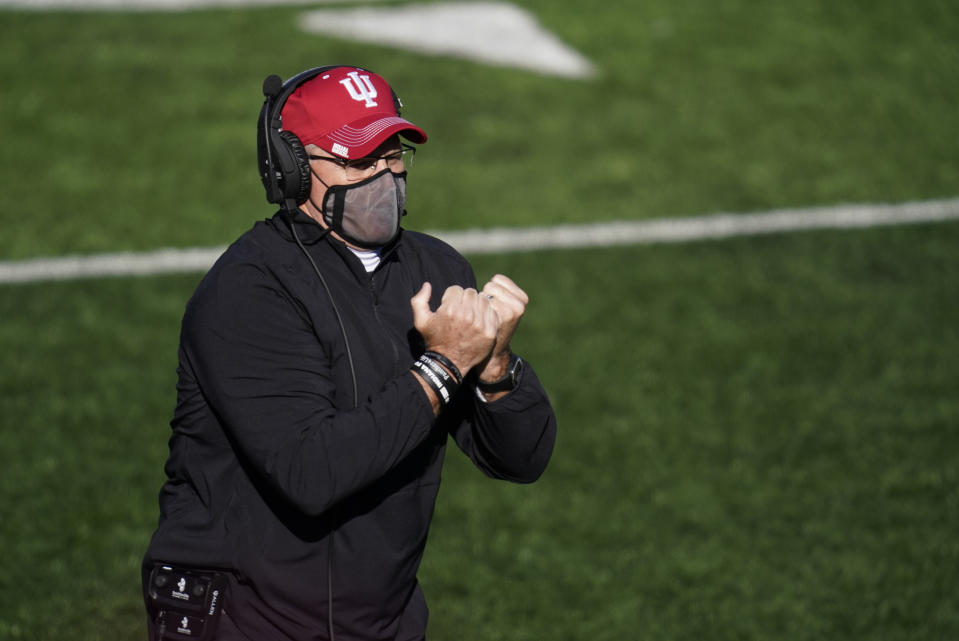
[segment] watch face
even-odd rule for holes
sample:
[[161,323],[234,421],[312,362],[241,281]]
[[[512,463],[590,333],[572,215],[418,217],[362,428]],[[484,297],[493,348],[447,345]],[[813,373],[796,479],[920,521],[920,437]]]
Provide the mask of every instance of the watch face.
[[513,360],[509,369],[509,373],[511,381],[511,389],[516,387],[518,385],[520,376],[523,368],[523,362],[521,358],[514,355]]

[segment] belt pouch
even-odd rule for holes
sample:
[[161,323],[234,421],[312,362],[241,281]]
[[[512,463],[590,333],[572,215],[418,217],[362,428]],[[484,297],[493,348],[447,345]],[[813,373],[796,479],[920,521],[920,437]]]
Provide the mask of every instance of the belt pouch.
[[226,580],[222,573],[162,564],[156,564],[151,571],[148,590],[150,613],[155,623],[155,638],[159,641],[212,641],[224,603]]

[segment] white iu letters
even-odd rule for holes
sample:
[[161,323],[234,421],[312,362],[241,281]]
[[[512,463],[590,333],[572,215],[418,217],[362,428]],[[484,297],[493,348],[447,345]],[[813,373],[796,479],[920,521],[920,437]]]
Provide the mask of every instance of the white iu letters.
[[366,108],[378,106],[374,99],[377,97],[377,92],[372,84],[368,75],[361,75],[355,71],[347,74],[348,78],[339,82],[346,87],[352,99],[359,101],[365,101]]

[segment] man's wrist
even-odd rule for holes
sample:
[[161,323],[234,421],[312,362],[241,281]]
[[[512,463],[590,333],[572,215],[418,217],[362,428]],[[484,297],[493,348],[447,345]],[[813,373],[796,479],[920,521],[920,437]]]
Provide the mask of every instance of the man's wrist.
[[482,368],[477,368],[477,380],[485,382],[494,382],[502,378],[507,372],[510,366],[514,354],[507,348],[507,349],[490,356]]
[[510,354],[500,376],[496,378],[489,377],[490,371],[483,371],[484,376],[477,379],[477,389],[485,394],[514,390],[518,385],[522,374],[524,362],[517,354]]
[[[441,408],[449,404],[460,382],[453,373],[448,372],[438,361],[425,354],[414,362],[411,368],[432,391],[435,395]],[[458,369],[454,374],[459,374]]]
[[459,368],[448,358],[444,355],[436,351],[428,350],[423,355],[437,362],[447,370],[453,377],[458,385],[462,384],[463,380],[463,376]]

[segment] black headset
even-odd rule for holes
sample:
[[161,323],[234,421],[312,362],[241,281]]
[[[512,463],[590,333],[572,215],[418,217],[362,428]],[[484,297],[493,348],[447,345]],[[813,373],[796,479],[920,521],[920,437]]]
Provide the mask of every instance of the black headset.
[[[264,80],[263,89],[265,100],[258,119],[257,139],[258,170],[265,189],[267,202],[285,205],[287,209],[293,209],[307,200],[311,190],[312,182],[308,155],[301,141],[293,132],[282,130],[282,110],[288,98],[301,85],[320,74],[343,65],[331,65],[305,70],[284,82],[278,75],[270,75]],[[392,99],[398,116],[402,104],[391,86]]]

